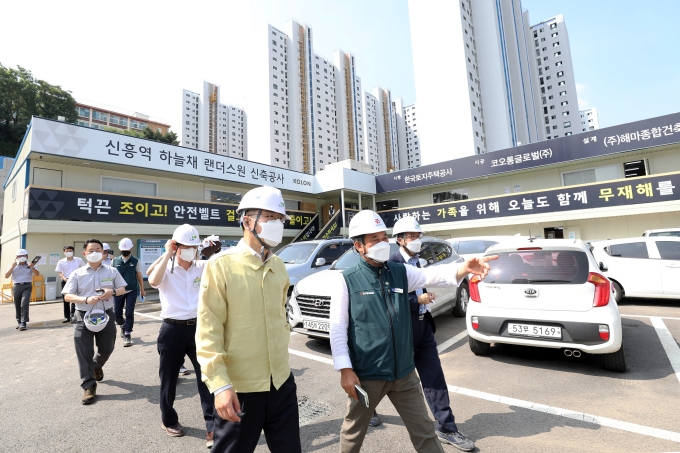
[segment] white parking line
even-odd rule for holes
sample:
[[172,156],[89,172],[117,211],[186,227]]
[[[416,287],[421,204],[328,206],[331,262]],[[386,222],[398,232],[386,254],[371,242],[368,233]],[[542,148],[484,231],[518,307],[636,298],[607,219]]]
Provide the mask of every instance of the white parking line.
[[144,313],[136,312],[135,310],[134,314],[140,316],[146,317],[157,320],[163,320],[163,318],[157,316],[151,315]]
[[437,349],[439,354],[443,353],[444,351],[458,342],[464,338],[468,336],[467,330],[465,330],[450,339],[439,345]]
[[323,363],[333,365],[333,360],[328,358],[308,353],[291,349],[288,349],[289,353],[295,355],[317,361]]
[[677,378],[680,382],[680,348],[660,317],[650,317],[651,322],[657,333]]
[[[653,318],[656,316],[638,315],[622,314],[620,316],[625,317],[629,317],[648,318]],[[655,317],[661,319],[680,320],[680,318],[675,317],[657,316]]]
[[613,428],[630,432],[672,441],[680,442],[680,433],[654,428],[636,424],[564,409],[512,398],[509,398],[484,392],[448,385],[449,392],[457,393],[498,403],[555,415],[573,419],[580,421]]

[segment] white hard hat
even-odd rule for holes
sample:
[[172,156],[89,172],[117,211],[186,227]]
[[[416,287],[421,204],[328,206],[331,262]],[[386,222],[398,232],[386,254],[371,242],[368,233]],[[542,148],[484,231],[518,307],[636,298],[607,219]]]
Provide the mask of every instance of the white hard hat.
[[28,253],[26,249],[19,249],[16,254],[16,256],[27,255],[28,255]]
[[111,250],[111,249],[108,243],[104,243],[102,244],[103,250]]
[[[118,242],[118,246],[119,250],[124,251],[131,251],[133,247],[133,243],[131,239],[127,238],[124,238]],[[108,245],[109,244],[104,244],[104,249],[107,249]]]
[[376,212],[369,210],[362,210],[351,219],[349,227],[349,237],[351,238],[364,235],[386,231],[387,228],[381,217]]
[[393,228],[393,236],[395,236],[402,233],[411,232],[423,233],[422,229],[415,217],[407,216],[403,217],[396,222]]
[[93,332],[98,332],[104,329],[109,321],[109,317],[105,310],[93,308],[84,315],[83,320],[85,327],[89,330]]
[[172,239],[176,241],[178,244],[187,245],[197,246],[201,244],[198,232],[194,227],[189,224],[183,224],[176,229],[173,234]]
[[236,212],[240,214],[245,210],[252,209],[260,210],[261,209],[272,211],[283,215],[287,220],[291,218],[286,213],[285,204],[280,190],[269,186],[263,186],[252,189],[243,196]]

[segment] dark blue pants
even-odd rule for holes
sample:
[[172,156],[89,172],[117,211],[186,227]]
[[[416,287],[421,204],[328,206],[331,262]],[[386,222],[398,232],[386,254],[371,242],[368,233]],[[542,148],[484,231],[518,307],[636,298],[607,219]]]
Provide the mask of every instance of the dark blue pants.
[[[125,332],[132,332],[134,321],[134,312],[137,296],[137,291],[132,291],[128,293],[120,296],[114,296],[114,302],[116,322],[119,325],[124,327]],[[125,308],[125,317],[123,317],[123,308]]]
[[448,433],[458,431],[450,404],[449,394],[437,349],[437,345],[432,328],[430,315],[426,315],[423,320],[419,320],[418,312],[412,312],[412,317],[414,348],[414,361],[423,389],[426,400],[430,409],[438,423],[437,430]]
[[245,414],[241,419],[240,424],[224,420],[215,412],[215,423],[214,444],[211,451],[222,453],[250,453],[254,451],[258,443],[262,430],[271,453],[301,453],[299,422],[299,415],[295,381],[292,373],[278,390],[271,383],[269,391],[263,392],[237,393],[242,410]]
[[160,356],[159,369],[160,383],[160,405],[162,421],[167,428],[178,423],[178,415],[173,407],[176,395],[176,389],[180,368],[183,363],[185,354],[189,357],[194,367],[202,409],[207,431],[211,433],[214,429],[213,413],[214,409],[214,398],[207,388],[206,384],[202,382],[200,366],[197,360],[195,339],[196,325],[179,325],[163,322],[160,329],[157,344],[157,348]]

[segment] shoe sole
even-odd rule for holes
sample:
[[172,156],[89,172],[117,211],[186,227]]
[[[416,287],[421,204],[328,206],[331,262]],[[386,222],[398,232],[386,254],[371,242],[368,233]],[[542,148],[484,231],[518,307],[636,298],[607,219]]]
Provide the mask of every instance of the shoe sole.
[[209,449],[211,449],[214,443],[214,441],[209,441],[207,442],[206,443],[206,447]]
[[85,400],[81,400],[82,405],[89,405],[93,403],[94,403],[95,399],[94,397],[91,399]]
[[474,451],[476,447],[477,446],[474,446],[470,448],[464,448],[453,443],[446,439],[439,436],[437,436],[442,444],[443,443],[450,445],[459,450],[468,452],[470,451]]
[[164,424],[161,424],[162,429],[165,431],[168,436],[173,437],[182,437],[186,434],[185,433],[177,434],[173,434],[167,431],[166,426],[165,428]]
[[28,329],[25,327],[21,327],[20,326],[19,331],[24,331]]

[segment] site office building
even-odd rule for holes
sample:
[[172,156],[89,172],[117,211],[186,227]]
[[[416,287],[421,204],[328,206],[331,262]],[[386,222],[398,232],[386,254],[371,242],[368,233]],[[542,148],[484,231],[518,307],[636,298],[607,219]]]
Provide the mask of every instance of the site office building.
[[[184,223],[195,224],[202,238],[213,233],[227,239],[238,239],[243,236],[235,212],[241,195],[252,188],[266,184],[282,189],[287,209],[295,220],[285,223],[284,244],[294,238],[322,205],[337,202],[342,187],[364,188],[365,193],[374,194],[374,176],[343,169],[323,172],[325,180],[322,185],[311,175],[211,153],[40,118],[33,118],[5,183],[1,265],[5,270],[13,262],[17,248],[26,248],[32,256],[45,255],[46,264],[39,265],[40,272],[47,277],[55,276],[56,260],[63,258],[62,246],[73,245],[79,257],[85,240],[95,238],[109,244],[118,256],[117,242],[124,237],[131,238],[136,247],[139,239],[169,239],[177,226]],[[344,173],[355,180],[342,182]]]

